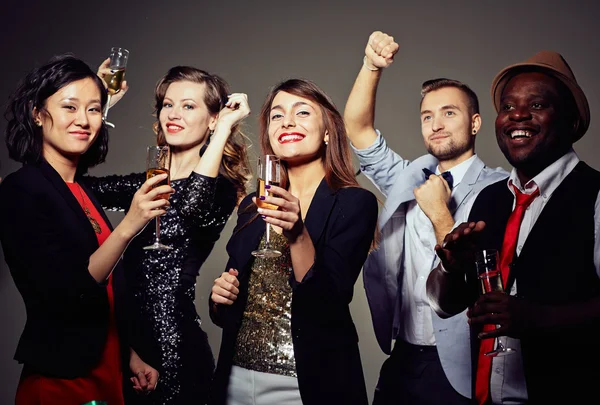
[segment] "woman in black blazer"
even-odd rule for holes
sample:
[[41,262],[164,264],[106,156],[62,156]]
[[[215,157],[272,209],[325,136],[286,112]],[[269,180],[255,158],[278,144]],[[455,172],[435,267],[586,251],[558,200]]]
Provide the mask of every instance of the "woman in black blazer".
[[[225,272],[216,280],[212,289],[210,307],[212,320],[224,329],[211,400],[213,404],[248,404],[251,397],[258,404],[367,404],[367,398],[359,351],[357,334],[349,309],[355,283],[374,238],[378,210],[375,196],[356,183],[343,121],[331,100],[313,83],[303,80],[288,80],[275,87],[266,99],[260,114],[260,142],[263,153],[277,155],[282,161],[282,187],[271,186],[270,192],[276,196],[259,197],[266,202],[278,206],[277,210],[257,209],[254,195],[247,196],[240,205],[237,225],[227,246],[229,260]],[[282,251],[282,257],[272,259],[254,258],[251,252],[264,244],[265,222],[272,226],[271,243]]]
[[158,375],[120,340],[117,325],[122,275],[119,260],[128,243],[152,218],[164,214],[169,201],[156,199],[159,194],[173,192],[169,186],[151,187],[163,179],[158,176],[146,182],[137,192],[128,214],[114,230],[97,201],[81,179],[88,168],[103,161],[107,151],[108,133],[102,119],[102,110],[106,103],[107,93],[101,81],[85,63],[71,56],[59,56],[27,75],[11,98],[7,111],[6,141],[10,157],[23,163],[23,167],[0,183],[0,237],[6,262],[25,303],[27,320],[14,358],[25,365],[16,398],[16,404],[80,404],[94,400],[104,400],[112,405],[123,403],[121,375],[121,353],[125,352],[133,373],[148,375],[153,389]]

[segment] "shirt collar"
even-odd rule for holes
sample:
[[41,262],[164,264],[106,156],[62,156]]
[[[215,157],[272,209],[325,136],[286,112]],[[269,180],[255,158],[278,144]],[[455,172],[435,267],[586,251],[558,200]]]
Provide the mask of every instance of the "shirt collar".
[[512,187],[513,184],[521,191],[529,195],[539,188],[540,194],[544,199],[548,199],[567,176],[573,170],[580,160],[572,147],[567,153],[547,167],[522,187],[515,168],[513,168],[509,177],[507,184],[510,191],[514,194]]
[[[451,173],[453,181],[453,187],[456,187],[462,180],[472,164],[476,160],[477,156],[475,153],[473,156],[448,170]],[[438,164],[435,174],[438,175],[441,173]]]

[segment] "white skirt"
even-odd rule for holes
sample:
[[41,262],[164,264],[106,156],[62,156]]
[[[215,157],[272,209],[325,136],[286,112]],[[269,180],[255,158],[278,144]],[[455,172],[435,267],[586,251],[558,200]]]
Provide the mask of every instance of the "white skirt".
[[227,396],[227,405],[302,405],[297,378],[292,377],[266,373],[250,370],[233,365],[231,371]]

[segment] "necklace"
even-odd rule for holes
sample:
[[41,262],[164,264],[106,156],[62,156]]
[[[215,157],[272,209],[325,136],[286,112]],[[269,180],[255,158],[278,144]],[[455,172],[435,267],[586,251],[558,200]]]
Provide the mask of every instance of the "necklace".
[[92,216],[90,211],[86,204],[83,191],[79,183],[76,183],[78,187],[81,198],[82,203],[82,207],[95,232],[95,233],[99,234],[103,233],[100,225],[96,219]]

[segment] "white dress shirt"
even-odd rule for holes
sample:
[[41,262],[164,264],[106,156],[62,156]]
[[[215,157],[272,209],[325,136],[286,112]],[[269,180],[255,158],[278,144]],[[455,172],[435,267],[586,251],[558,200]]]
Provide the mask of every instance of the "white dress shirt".
[[[533,201],[525,211],[519,232],[516,250],[516,255],[519,255],[528,236],[544,208],[557,188],[580,161],[573,149],[557,160],[524,185],[521,184],[515,169],[513,169],[507,182],[507,186],[514,196],[514,191],[510,185],[514,185],[523,193],[530,194],[539,188],[540,194]],[[490,384],[490,393],[493,404],[514,405],[527,403],[527,392],[521,354],[520,340],[506,337],[501,337],[503,344],[516,350],[515,354],[499,357],[495,357],[492,361],[492,370]],[[595,205],[594,225],[595,233],[594,255],[593,260],[598,275],[600,278],[600,192]],[[469,213],[477,196],[472,196],[468,202],[469,206],[465,212]],[[515,295],[517,291],[516,281],[511,288],[510,294]],[[468,213],[466,217],[457,220],[457,225],[468,220]]]
[[[400,298],[402,302],[399,323],[399,338],[414,345],[435,345],[435,340],[432,323],[432,315],[426,292],[426,282],[430,272],[437,266],[439,260],[435,252],[436,238],[432,223],[419,206],[415,200],[408,203],[406,218],[406,229],[403,235],[404,239],[405,253],[402,289]],[[453,190],[457,187],[475,159],[476,154],[449,170],[453,178]],[[436,170],[436,174],[440,174],[439,166]]]

